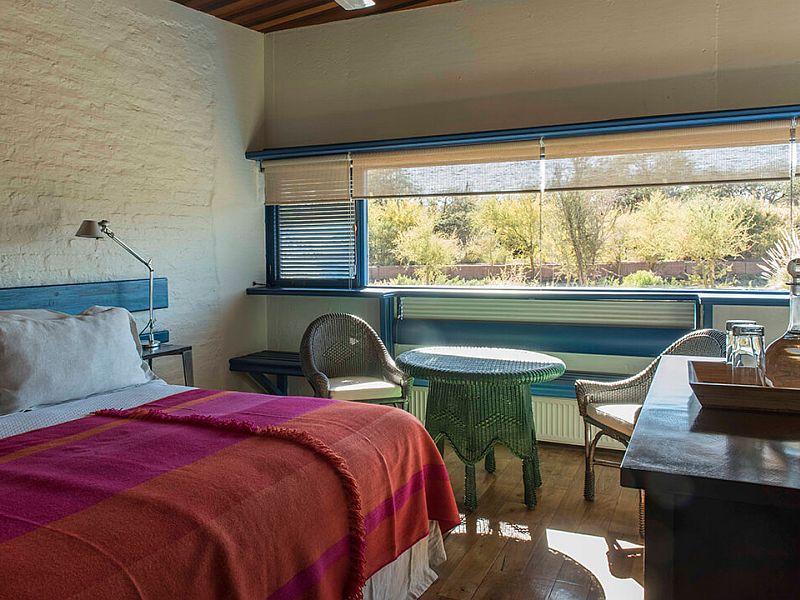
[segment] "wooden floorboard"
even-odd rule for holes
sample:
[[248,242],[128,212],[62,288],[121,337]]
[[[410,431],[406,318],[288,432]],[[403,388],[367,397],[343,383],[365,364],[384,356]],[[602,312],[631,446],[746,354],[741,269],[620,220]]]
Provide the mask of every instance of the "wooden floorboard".
[[[596,501],[588,502],[583,499],[583,453],[581,448],[543,444],[539,448],[543,483],[539,490],[537,507],[531,511],[524,506],[521,462],[503,448],[497,449],[497,471],[493,474],[486,473],[481,464],[477,468],[478,510],[463,516],[462,525],[451,533],[444,542],[449,560],[437,568],[439,577],[421,600],[636,600],[642,599],[642,541],[638,535],[638,495],[636,491],[619,487],[619,470],[597,466]],[[454,453],[447,449],[446,462],[456,496],[463,513],[464,470]]]

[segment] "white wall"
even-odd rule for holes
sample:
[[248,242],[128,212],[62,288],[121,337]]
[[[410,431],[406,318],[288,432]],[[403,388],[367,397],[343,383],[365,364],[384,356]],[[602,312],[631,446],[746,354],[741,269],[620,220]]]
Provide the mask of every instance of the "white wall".
[[268,145],[281,146],[486,130],[659,114],[800,103],[800,8],[796,0],[672,0],[666,3],[655,0],[463,0],[454,3],[269,34],[266,48]]
[[[244,297],[244,289],[255,279],[264,279],[263,205],[257,194],[257,166],[243,157],[245,150],[263,145],[264,83],[264,36],[164,0],[0,0],[0,287],[108,280],[143,277],[147,271],[112,243],[71,238],[83,218],[108,218],[120,237],[153,256],[158,275],[170,278],[170,309],[158,312],[159,326],[169,328],[175,341],[194,344],[196,382],[203,386],[242,385],[227,373],[227,358],[265,346],[265,306],[257,299]],[[181,381],[179,361],[156,362],[156,370],[173,382]]]
[[[290,296],[263,297],[262,302],[267,303],[269,319],[268,334],[268,349],[278,351],[297,352],[304,332],[310,322],[320,315],[335,312],[341,312],[359,315],[369,323],[376,331],[380,331],[380,309],[379,302],[373,298]],[[313,390],[302,378],[289,378],[290,393],[297,395],[313,395]]]
[[734,319],[752,319],[765,326],[765,343],[769,343],[786,333],[789,317],[789,307],[768,307],[725,305],[714,306],[713,313],[713,327],[724,331],[726,321]]

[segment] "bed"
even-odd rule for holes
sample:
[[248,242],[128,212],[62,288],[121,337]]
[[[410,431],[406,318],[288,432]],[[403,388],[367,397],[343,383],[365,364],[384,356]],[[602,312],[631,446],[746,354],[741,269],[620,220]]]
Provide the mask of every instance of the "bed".
[[[313,398],[291,398],[173,386],[153,377],[147,372],[144,383],[11,412],[0,419],[0,596],[19,598],[331,598],[401,599],[419,597],[437,577],[432,568],[445,559],[442,534],[458,524],[459,517],[441,457],[423,427],[413,417],[398,409]],[[2,389],[3,343],[0,329],[0,394]]]

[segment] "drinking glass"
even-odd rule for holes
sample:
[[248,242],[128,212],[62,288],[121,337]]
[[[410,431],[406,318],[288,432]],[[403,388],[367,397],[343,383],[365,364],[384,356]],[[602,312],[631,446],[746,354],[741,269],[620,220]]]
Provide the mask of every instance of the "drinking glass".
[[734,339],[733,328],[735,325],[750,324],[757,324],[756,321],[750,320],[737,319],[733,320],[727,320],[725,325],[726,335],[726,364],[732,364],[732,353],[734,345]]
[[760,377],[763,374],[765,365],[764,342],[764,326],[756,324],[737,324],[732,327],[733,341],[731,353],[731,364],[734,369],[742,367],[748,367],[757,369]]

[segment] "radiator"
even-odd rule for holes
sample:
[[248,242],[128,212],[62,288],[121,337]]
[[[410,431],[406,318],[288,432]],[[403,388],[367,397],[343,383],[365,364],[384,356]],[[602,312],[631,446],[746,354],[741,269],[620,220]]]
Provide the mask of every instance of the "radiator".
[[[536,396],[532,398],[537,439],[541,441],[583,446],[584,442],[584,432],[583,423],[578,411],[577,404],[574,398],[565,398]],[[428,388],[414,386],[410,396],[409,409],[411,413],[424,423]],[[599,446],[604,448],[623,449],[622,445],[606,436],[601,441]]]

